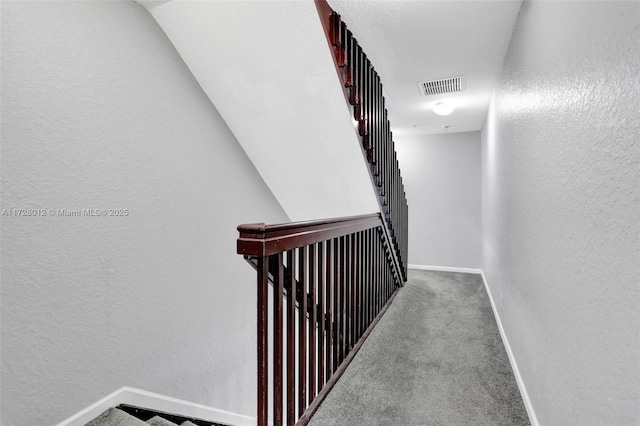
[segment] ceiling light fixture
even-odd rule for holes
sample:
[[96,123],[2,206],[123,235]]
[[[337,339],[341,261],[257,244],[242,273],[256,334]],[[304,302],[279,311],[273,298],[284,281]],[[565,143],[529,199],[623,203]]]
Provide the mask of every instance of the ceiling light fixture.
[[437,102],[433,107],[433,112],[437,114],[442,116],[446,116],[451,114],[454,110],[454,106],[450,103],[444,102]]

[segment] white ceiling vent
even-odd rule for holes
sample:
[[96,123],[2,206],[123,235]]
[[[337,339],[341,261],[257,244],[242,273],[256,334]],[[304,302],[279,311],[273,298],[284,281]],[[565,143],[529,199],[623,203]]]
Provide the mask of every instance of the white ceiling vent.
[[460,92],[466,90],[466,76],[460,76],[456,77],[453,77],[423,82],[418,83],[421,95],[425,96],[432,95]]

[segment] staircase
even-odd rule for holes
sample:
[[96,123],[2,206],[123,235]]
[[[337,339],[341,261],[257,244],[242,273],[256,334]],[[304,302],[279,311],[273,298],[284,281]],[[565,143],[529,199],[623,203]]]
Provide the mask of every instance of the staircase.
[[358,144],[366,164],[381,213],[278,224],[253,223],[238,225],[237,253],[243,256],[257,272],[257,422],[258,426],[306,425],[342,375],[407,279],[407,240],[408,206],[389,122],[380,78],[350,31],[325,0],[314,0],[324,30],[346,104],[357,127]]
[[352,32],[325,0],[310,2],[252,2],[232,8],[221,6],[221,2],[168,2],[147,7],[179,52],[291,220],[283,224],[248,223],[238,226],[237,252],[256,270],[256,313],[257,425],[305,425],[342,375],[407,278],[408,207],[380,77]]
[[170,414],[157,412],[137,407],[126,405],[121,405],[117,407],[110,408],[86,424],[85,426],[188,426],[226,426],[226,425],[193,418],[188,418]]

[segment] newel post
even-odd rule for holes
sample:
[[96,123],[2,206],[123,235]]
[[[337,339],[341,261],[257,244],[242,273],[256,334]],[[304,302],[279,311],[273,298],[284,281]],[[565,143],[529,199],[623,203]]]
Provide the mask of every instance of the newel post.
[[268,364],[268,314],[269,304],[268,300],[269,280],[269,257],[266,253],[263,242],[265,238],[265,223],[256,223],[237,226],[240,236],[237,242],[237,253],[246,256],[256,258],[257,280],[257,300],[256,330],[257,339],[256,344],[257,354],[257,426],[268,425],[268,375],[269,371]]

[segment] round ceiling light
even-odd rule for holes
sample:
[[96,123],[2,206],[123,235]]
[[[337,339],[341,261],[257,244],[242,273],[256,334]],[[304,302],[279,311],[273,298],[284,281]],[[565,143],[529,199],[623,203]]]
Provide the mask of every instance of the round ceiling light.
[[437,114],[442,116],[446,116],[451,114],[454,110],[454,106],[450,103],[446,102],[437,102],[433,107],[433,111]]

